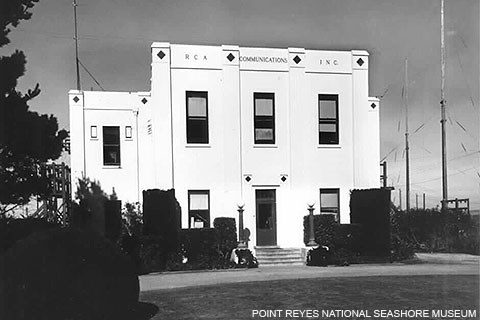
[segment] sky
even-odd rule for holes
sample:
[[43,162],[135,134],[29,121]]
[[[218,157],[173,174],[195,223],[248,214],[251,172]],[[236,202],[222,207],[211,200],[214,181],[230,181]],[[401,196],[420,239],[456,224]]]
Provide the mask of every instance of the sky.
[[[427,207],[437,207],[441,198],[440,58],[440,0],[223,0],[78,0],[79,59],[107,91],[150,91],[150,45],[154,40],[185,44],[229,44],[243,46],[344,50],[363,49],[370,53],[369,94],[380,97],[381,157],[388,162],[388,185],[395,187],[391,199],[398,205],[400,188],[405,206],[405,159],[404,155],[405,105],[401,89],[405,87],[404,74],[404,60],[408,58],[408,99],[410,138],[411,203],[414,208],[417,193],[420,207],[423,192]],[[479,0],[445,0],[445,11],[447,130],[447,146],[449,198],[470,198],[471,209],[480,209],[480,193],[479,24]],[[11,44],[0,49],[0,55],[8,55],[16,49],[23,50],[27,57],[26,75],[20,79],[18,88],[24,91],[39,82],[43,93],[31,102],[31,109],[40,113],[54,114],[58,119],[61,128],[69,128],[68,101],[67,92],[75,87],[75,73],[73,9],[71,0],[40,0],[33,9],[32,19],[23,22],[10,33]],[[82,89],[101,90],[86,72],[81,71]]]

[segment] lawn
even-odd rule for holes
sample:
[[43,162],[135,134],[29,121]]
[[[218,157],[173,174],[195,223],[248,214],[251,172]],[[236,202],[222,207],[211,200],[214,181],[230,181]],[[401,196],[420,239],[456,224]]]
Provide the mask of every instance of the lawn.
[[[285,317],[286,310],[338,310],[369,310],[369,315],[374,319],[373,310],[383,309],[398,310],[412,309],[443,310],[447,309],[476,310],[477,318],[479,314],[479,278],[474,276],[431,275],[433,276],[395,276],[309,279],[271,281],[216,285],[154,291],[141,293],[141,301],[154,304],[159,308],[158,313],[151,319],[170,319],[175,320],[190,319],[263,319],[259,316],[252,317],[252,310],[282,310],[282,317],[264,317],[264,319],[293,319],[293,317]],[[319,319],[323,317],[314,315],[310,317],[295,317],[306,319]],[[329,319],[338,319],[341,317],[332,317]]]

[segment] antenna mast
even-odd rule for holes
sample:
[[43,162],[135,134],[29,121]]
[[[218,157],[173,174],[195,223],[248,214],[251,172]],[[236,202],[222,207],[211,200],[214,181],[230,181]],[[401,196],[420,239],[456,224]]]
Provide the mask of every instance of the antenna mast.
[[405,58],[405,69],[404,92],[405,114],[405,145],[406,167],[406,211],[409,212],[410,210],[410,172],[409,149],[409,139],[408,116],[408,60],[409,59]]
[[441,102],[440,100],[441,108],[441,114],[442,146],[442,209],[446,211],[448,204],[447,202],[448,198],[447,175],[447,159],[446,136],[446,117],[445,110],[446,106],[445,95],[445,50],[444,27],[444,0],[441,0],[441,65]]
[[76,11],[77,5],[76,0],[73,0],[74,20],[74,28],[75,52],[76,72],[76,84],[77,90],[81,90],[80,79],[79,65],[78,52],[78,43],[77,24],[77,9]]

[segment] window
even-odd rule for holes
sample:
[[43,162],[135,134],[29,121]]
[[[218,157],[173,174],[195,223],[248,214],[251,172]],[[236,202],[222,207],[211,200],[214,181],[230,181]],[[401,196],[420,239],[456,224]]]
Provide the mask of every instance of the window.
[[187,91],[186,94],[187,120],[187,143],[209,143],[208,120],[208,92],[201,92]]
[[206,228],[210,227],[209,192],[208,190],[194,190],[196,191],[188,190],[189,222],[189,228]]
[[335,216],[335,220],[339,222],[339,189],[320,189],[320,213],[323,214],[334,214]]
[[254,93],[254,144],[275,144],[275,126],[274,93]]
[[320,94],[319,97],[318,107],[319,121],[319,144],[339,144],[339,136],[338,101],[338,95],[330,95]]
[[97,126],[91,126],[90,129],[90,134],[92,139],[96,139],[97,137]]
[[116,126],[104,126],[103,129],[103,151],[104,165],[120,165],[120,127]]
[[132,127],[130,126],[126,126],[125,129],[125,138],[128,139],[132,139]]

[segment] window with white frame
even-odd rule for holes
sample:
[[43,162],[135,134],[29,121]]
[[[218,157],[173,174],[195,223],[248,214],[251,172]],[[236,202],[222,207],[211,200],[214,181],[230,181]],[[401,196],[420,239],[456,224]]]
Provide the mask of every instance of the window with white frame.
[[275,144],[275,112],[274,93],[254,93],[254,144]]
[[120,127],[116,126],[103,126],[103,158],[105,166],[120,166]]
[[339,144],[339,127],[338,104],[338,94],[319,94],[318,99],[318,110],[319,132],[319,144]]
[[210,207],[209,190],[188,190],[188,201],[189,223],[189,228],[206,228],[210,227]]
[[333,214],[335,217],[335,221],[339,221],[340,205],[339,202],[339,188],[331,188],[327,189],[320,189],[320,214]]
[[186,112],[187,116],[186,125],[187,143],[192,143],[209,144],[208,116],[208,92],[190,91],[186,91]]

